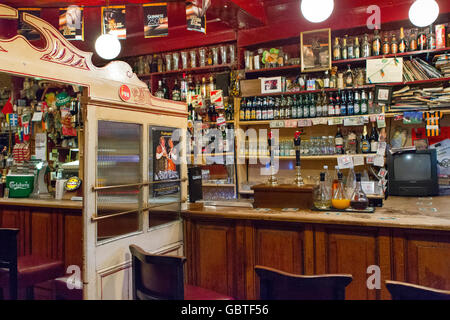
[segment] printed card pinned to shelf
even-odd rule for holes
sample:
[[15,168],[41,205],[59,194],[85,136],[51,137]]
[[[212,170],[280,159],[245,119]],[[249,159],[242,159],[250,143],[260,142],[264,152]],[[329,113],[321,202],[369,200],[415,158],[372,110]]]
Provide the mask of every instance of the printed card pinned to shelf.
[[377,126],[379,129],[384,128],[386,127],[385,116],[384,114],[381,114],[377,116]]
[[373,181],[362,181],[361,184],[361,186],[363,190],[366,194],[375,194],[375,182]]
[[284,123],[284,127],[289,128],[296,128],[298,123],[298,121],[296,120],[285,120]]
[[384,168],[380,168],[379,172],[378,173],[379,176],[384,179],[386,178],[388,171]]
[[211,103],[215,105],[216,109],[223,109],[224,105],[223,104],[223,91],[221,90],[211,90],[210,94],[211,96]]
[[383,156],[385,156],[386,146],[386,142],[379,142],[378,144],[377,155],[385,157]]
[[298,127],[307,127],[312,126],[312,121],[309,119],[301,119],[303,120],[298,120]]
[[284,128],[285,122],[282,120],[277,120],[273,121],[270,121],[270,128]]
[[384,156],[376,155],[374,159],[374,165],[379,167],[383,167],[384,165]]
[[339,169],[346,169],[353,168],[354,166],[353,160],[352,156],[342,156],[337,158]]
[[360,126],[364,124],[364,121],[362,117],[354,117],[350,118],[345,118],[344,121],[344,126]]
[[374,164],[375,155],[370,155],[366,157],[366,163],[369,164]]
[[218,126],[225,125],[226,123],[226,119],[222,116],[221,116],[217,118],[216,122]]
[[328,119],[328,125],[339,125],[343,124],[343,119],[341,118],[331,118],[333,119]]
[[364,165],[364,157],[362,156],[353,156],[353,164],[356,168],[356,166],[360,166]]

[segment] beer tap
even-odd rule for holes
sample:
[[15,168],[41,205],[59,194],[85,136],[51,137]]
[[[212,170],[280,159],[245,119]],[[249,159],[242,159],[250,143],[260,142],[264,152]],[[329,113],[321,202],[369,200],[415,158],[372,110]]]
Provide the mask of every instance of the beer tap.
[[278,181],[275,175],[274,171],[275,171],[273,166],[274,160],[274,154],[272,151],[272,131],[269,131],[268,138],[268,143],[270,159],[270,166],[271,174],[268,180],[268,184],[274,186],[278,185]]
[[301,133],[300,131],[296,131],[294,137],[294,144],[296,156],[296,176],[294,180],[294,184],[298,186],[300,186],[304,185],[303,179],[301,175],[301,167],[300,156],[301,140],[301,136],[300,138]]

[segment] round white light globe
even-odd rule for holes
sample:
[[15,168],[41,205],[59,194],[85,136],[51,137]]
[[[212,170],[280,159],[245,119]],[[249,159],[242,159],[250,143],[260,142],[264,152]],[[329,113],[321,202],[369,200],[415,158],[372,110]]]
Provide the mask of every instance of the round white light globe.
[[329,18],[332,13],[334,9],[334,0],[301,0],[301,10],[303,15],[307,20],[311,22],[316,23],[322,22]]
[[409,12],[409,19],[415,26],[420,27],[425,27],[431,25],[437,18],[439,14],[439,6],[435,0],[416,0],[411,6]]
[[95,49],[97,53],[100,57],[104,59],[109,60],[116,58],[119,54],[121,50],[121,46],[120,42],[116,36],[109,34],[104,34],[100,36],[96,39],[95,45]]

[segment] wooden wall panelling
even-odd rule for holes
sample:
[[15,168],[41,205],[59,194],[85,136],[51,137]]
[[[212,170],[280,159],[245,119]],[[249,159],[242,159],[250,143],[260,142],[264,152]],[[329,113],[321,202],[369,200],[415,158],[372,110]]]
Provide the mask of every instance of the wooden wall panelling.
[[234,270],[233,274],[235,283],[234,293],[233,297],[240,300],[245,299],[247,295],[246,288],[246,282],[244,281],[246,274],[246,265],[248,256],[246,256],[246,220],[236,222],[235,231],[235,243],[234,266]]
[[0,227],[5,228],[18,228],[20,231],[18,237],[18,253],[20,256],[30,254],[31,252],[30,232],[31,218],[29,208],[13,207],[5,207],[1,210],[0,221]]
[[82,244],[83,238],[82,234],[83,230],[82,219],[81,214],[74,212],[64,214],[64,227],[63,231],[64,235],[64,241],[60,244],[64,244],[64,260],[66,268],[71,265],[78,265],[82,270],[82,256],[83,248]]
[[255,239],[255,234],[253,226],[253,221],[246,220],[245,223],[245,278],[244,276],[245,281],[246,299],[250,299],[254,300],[258,298],[255,285],[257,280],[257,276],[254,271],[255,261],[255,246],[256,248]]

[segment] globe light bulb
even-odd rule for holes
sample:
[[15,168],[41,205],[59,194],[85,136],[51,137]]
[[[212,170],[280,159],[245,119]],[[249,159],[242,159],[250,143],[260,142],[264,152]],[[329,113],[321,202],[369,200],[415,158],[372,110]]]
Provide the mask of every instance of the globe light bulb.
[[334,0],[301,0],[301,10],[303,15],[307,20],[311,22],[316,23],[322,22],[329,18],[332,13],[334,9]]
[[106,60],[110,60],[116,58],[119,54],[121,50],[121,46],[120,42],[116,36],[109,34],[104,34],[100,36],[96,39],[95,45],[95,49],[98,55],[102,58]]
[[416,0],[411,6],[409,12],[409,18],[412,23],[413,24],[418,27],[425,27],[431,25],[437,18],[439,14],[439,6],[435,0]]

